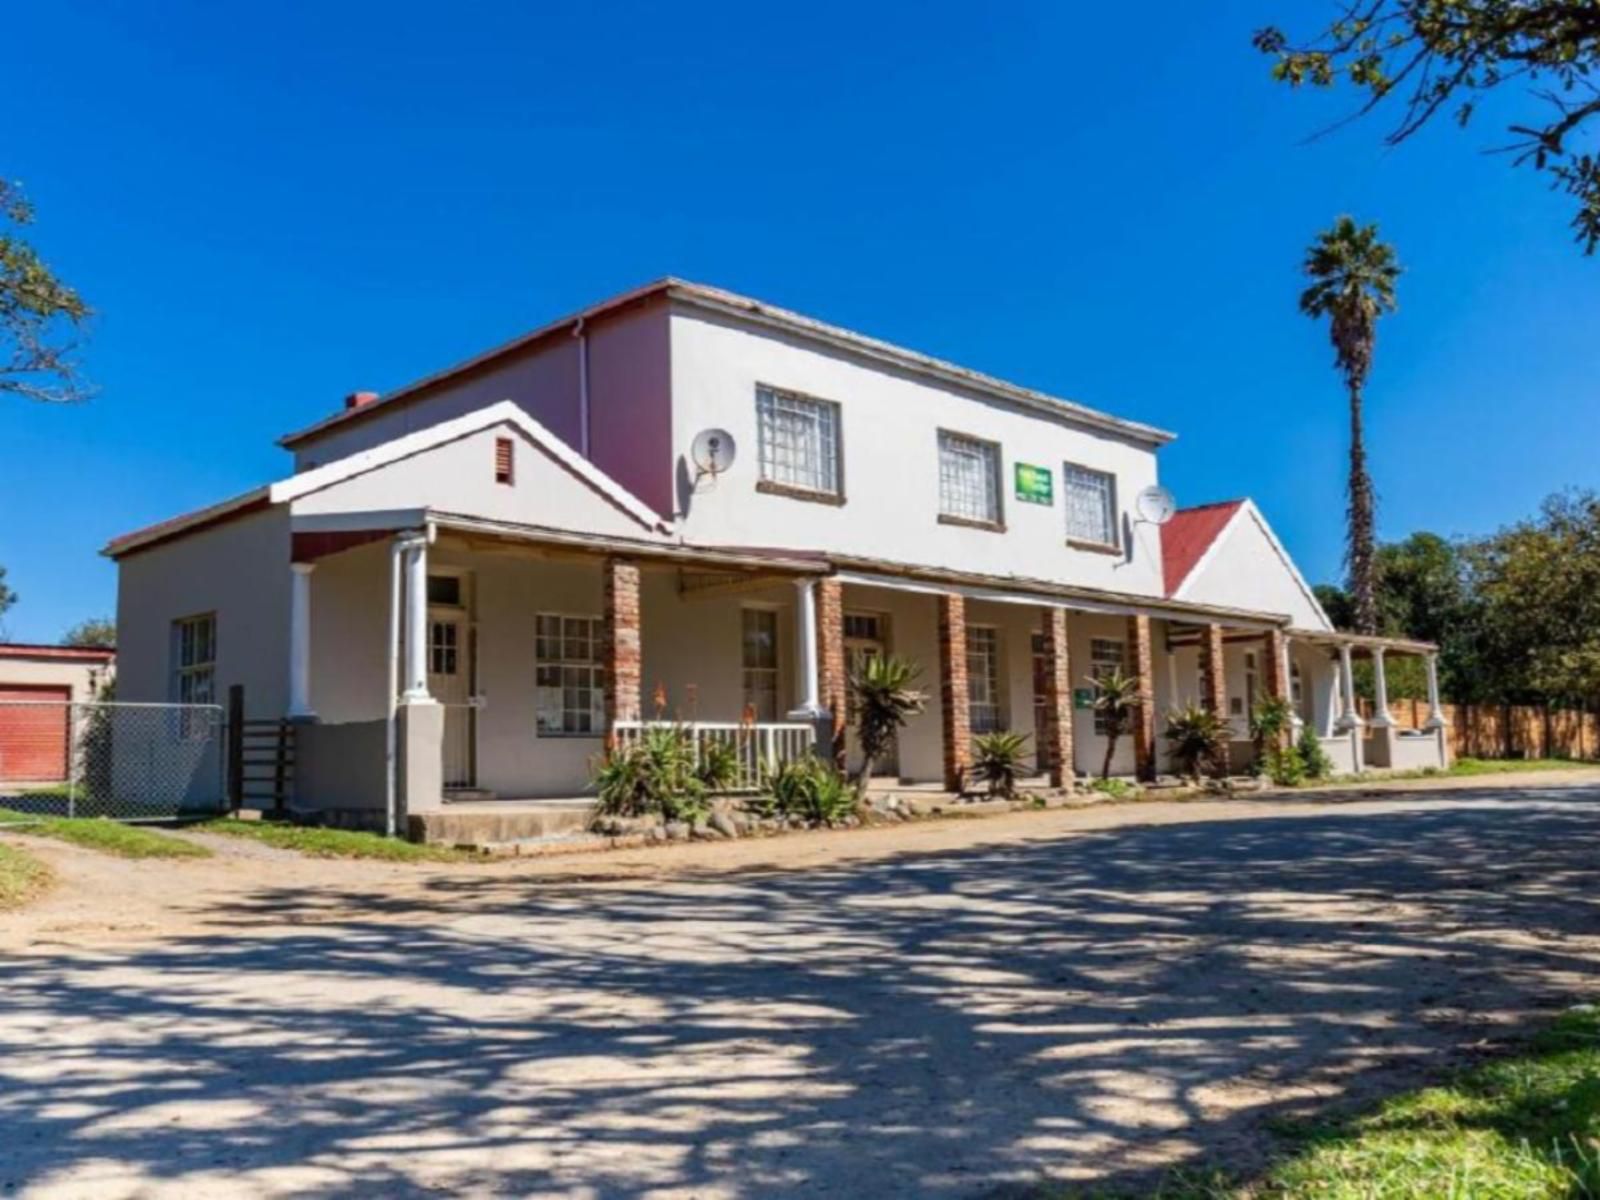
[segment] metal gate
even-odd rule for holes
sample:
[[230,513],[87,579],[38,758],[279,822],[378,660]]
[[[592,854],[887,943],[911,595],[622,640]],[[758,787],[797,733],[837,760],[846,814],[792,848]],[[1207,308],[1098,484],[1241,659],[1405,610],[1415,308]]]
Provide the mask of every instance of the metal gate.
[[0,822],[24,816],[107,817],[122,821],[161,820],[212,815],[226,808],[224,760],[224,709],[218,705],[0,700]]

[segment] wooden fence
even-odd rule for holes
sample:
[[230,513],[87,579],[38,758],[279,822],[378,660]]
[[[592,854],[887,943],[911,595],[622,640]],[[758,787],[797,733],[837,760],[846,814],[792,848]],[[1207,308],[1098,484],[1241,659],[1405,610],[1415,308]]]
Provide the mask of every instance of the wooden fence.
[[[1450,729],[1451,757],[1600,759],[1600,715],[1589,711],[1548,709],[1539,706],[1465,705],[1446,703],[1442,707]],[[1390,702],[1390,716],[1401,728],[1420,728],[1427,718],[1428,706],[1423,700],[1402,699]],[[1358,703],[1364,717],[1371,718],[1372,704],[1364,699]]]

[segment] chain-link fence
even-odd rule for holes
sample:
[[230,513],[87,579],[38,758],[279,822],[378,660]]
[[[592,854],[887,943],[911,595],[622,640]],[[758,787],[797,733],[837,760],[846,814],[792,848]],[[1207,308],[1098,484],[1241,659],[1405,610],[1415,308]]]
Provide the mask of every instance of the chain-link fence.
[[47,816],[104,817],[127,821],[162,820],[211,814],[225,809],[225,720],[222,706],[102,702],[78,703],[22,700],[0,702],[0,822]]

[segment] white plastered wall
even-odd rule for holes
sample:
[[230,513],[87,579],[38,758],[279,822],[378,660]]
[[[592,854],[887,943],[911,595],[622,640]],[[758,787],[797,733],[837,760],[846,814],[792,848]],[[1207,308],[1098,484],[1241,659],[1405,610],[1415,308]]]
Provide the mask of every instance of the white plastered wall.
[[[1096,586],[1138,594],[1160,594],[1163,588],[1158,531],[1153,525],[1131,525],[1131,507],[1139,490],[1157,481],[1154,448],[974,393],[963,392],[779,333],[679,309],[672,317],[673,453],[683,456],[696,432],[715,426],[730,430],[739,448],[736,464],[710,488],[690,494],[680,488],[684,537],[694,543],[828,550],[838,554]],[[845,505],[833,506],[756,490],[760,474],[755,397],[757,383],[820,397],[840,404]],[[940,428],[1000,443],[1004,533],[939,523],[938,433]],[[1122,528],[1130,533],[1131,558],[1067,547],[1061,473],[1067,461],[1115,473]],[[1012,468],[1018,460],[1051,468],[1056,493],[1052,506],[1029,504],[1015,499]]]
[[139,550],[119,559],[118,600],[119,700],[164,702],[171,700],[172,623],[179,618],[215,612],[217,620],[216,696],[223,703],[231,684],[244,684],[247,716],[281,718],[286,704],[289,594],[290,521],[286,506],[275,506]]
[[0,690],[8,686],[67,688],[70,701],[77,703],[93,701],[99,696],[102,686],[115,675],[114,665],[66,659],[32,658],[22,654],[0,654]]

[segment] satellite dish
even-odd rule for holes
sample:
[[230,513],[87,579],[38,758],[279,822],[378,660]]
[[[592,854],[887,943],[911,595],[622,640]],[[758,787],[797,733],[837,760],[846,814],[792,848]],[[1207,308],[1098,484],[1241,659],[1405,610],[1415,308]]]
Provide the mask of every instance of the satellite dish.
[[1158,485],[1153,485],[1140,490],[1136,499],[1136,509],[1141,521],[1161,526],[1167,523],[1176,511],[1175,499],[1170,491]]
[[736,447],[733,436],[725,430],[718,428],[702,430],[694,439],[691,446],[690,455],[699,475],[717,476],[729,469],[735,461]]

